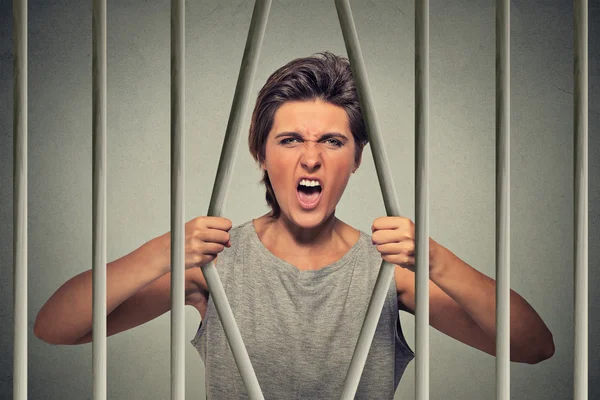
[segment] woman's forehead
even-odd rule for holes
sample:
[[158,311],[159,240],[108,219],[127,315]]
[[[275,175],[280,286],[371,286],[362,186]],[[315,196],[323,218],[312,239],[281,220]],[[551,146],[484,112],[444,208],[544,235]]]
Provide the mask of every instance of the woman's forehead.
[[294,132],[304,135],[317,135],[329,132],[338,132],[344,134],[351,135],[348,117],[345,110],[341,107],[319,100],[314,101],[301,101],[287,102],[281,105],[275,113],[271,133],[288,132]]

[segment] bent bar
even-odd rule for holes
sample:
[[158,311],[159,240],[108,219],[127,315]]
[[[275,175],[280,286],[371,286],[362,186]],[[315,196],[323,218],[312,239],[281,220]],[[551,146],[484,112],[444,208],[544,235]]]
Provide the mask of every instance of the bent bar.
[[106,163],[106,96],[107,88],[106,29],[106,0],[93,0],[92,21],[93,51],[92,58],[93,144],[93,159],[92,234],[93,248],[92,246],[93,270],[92,283],[93,311],[92,344],[93,370],[93,400],[105,400],[107,396],[107,344],[106,271]]
[[574,0],[574,87],[575,91],[574,102],[574,129],[575,133],[574,144],[574,251],[574,309],[574,400],[587,400],[588,396],[588,230],[588,7],[587,0]]
[[184,0],[171,0],[171,120],[170,124],[171,136],[171,263],[171,388],[171,400],[183,400],[185,396],[185,334],[184,330],[185,326],[185,270],[184,266],[185,258],[184,248],[185,242],[184,200],[185,192],[185,165],[184,161],[185,151],[185,6]]
[[27,0],[14,0],[13,5],[13,42],[14,54],[13,77],[13,135],[14,139],[13,200],[13,224],[14,228],[13,245],[14,262],[13,269],[13,305],[14,327],[13,378],[13,400],[27,400],[27,362],[28,320],[27,259],[27,206],[28,202],[27,181],[27,135],[28,131],[27,122],[28,118],[27,99],[27,69],[28,64],[27,55]]
[[510,400],[510,394],[510,255],[510,4],[509,0],[496,0],[496,7],[496,152],[496,300],[496,399],[501,400]]
[[[224,205],[237,150],[242,123],[247,107],[250,92],[258,63],[258,59],[264,36],[272,0],[256,0],[254,8],[237,82],[224,140],[207,215],[212,216],[220,216]],[[250,399],[264,399],[262,392],[251,363],[221,281],[213,262],[201,267],[203,273],[233,355],[248,393]]]
[[[366,71],[352,14],[348,1],[336,0],[335,3],[346,48],[355,80],[363,114],[368,131],[370,144],[387,214],[400,216],[398,201],[390,172],[389,164],[377,120]],[[386,293],[394,274],[394,265],[383,261],[366,314],[351,362],[347,372],[342,393],[340,399],[353,399],[356,393],[385,299]]]

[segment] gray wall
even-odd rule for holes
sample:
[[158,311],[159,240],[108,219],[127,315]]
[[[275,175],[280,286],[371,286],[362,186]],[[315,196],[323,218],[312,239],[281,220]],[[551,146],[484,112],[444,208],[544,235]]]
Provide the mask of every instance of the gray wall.
[[[566,399],[572,396],[573,298],[573,156],[572,9],[569,1],[518,0],[512,4],[511,245],[512,287],[534,306],[552,331],[557,349],[553,358],[535,366],[511,364],[512,399]],[[29,327],[44,302],[65,280],[91,267],[92,142],[91,53],[91,1],[30,1],[29,12]],[[431,48],[430,235],[483,273],[494,277],[495,259],[494,2],[463,1],[431,1]],[[127,1],[108,3],[108,261],[118,258],[169,229],[170,150],[169,127],[169,1]],[[186,174],[185,221],[206,213],[253,6],[253,1],[187,1]],[[413,1],[352,1],[353,9],[378,114],[403,214],[414,220],[414,10]],[[0,1],[0,55],[0,204],[0,269],[0,398],[9,398],[12,391],[13,140],[12,133],[12,2]],[[253,98],[270,73],[293,58],[325,50],[346,55],[333,1],[274,1],[253,89]],[[108,376],[110,399],[164,399],[169,397],[169,314],[109,339]],[[600,379],[600,353],[594,339],[600,335],[600,298],[597,293],[600,228],[598,215],[600,151],[599,60],[600,10],[596,2],[590,1],[589,160],[590,382]],[[431,329],[431,399],[492,399],[495,388],[495,359]],[[91,399],[92,344],[73,347],[51,346],[29,335],[29,392],[32,399]],[[367,233],[374,218],[385,214],[370,151],[366,151],[363,165],[352,178],[338,208],[338,217]],[[258,169],[247,151],[245,135],[241,142],[224,214],[236,225],[267,212]],[[188,398],[204,398],[203,362],[189,343],[186,352]],[[400,383],[397,398],[414,398],[414,361]],[[186,339],[192,339],[201,318],[191,307],[186,312]],[[414,349],[414,317],[401,315],[407,339]],[[600,386],[590,383],[590,398],[600,398]],[[250,109],[245,117],[244,133],[248,129]]]

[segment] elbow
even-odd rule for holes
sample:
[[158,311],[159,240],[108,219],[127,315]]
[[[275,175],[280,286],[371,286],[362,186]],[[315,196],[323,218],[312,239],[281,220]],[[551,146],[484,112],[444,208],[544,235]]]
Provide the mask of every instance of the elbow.
[[45,333],[41,333],[37,332],[37,334],[34,330],[34,335],[39,339],[44,342],[48,344],[55,345],[71,345],[78,344],[77,342],[69,341],[62,338],[56,336],[52,336]]
[[545,335],[541,338],[540,335],[529,336],[527,340],[523,340],[518,343],[514,342],[511,345],[511,362],[528,364],[532,365],[540,363],[552,357],[555,352],[555,347],[552,335],[550,331],[546,331]]
[[528,364],[537,364],[550,358],[554,355],[555,351],[555,347],[552,334],[548,331],[548,339],[541,341],[537,351],[532,354],[531,360],[529,360]]
[[52,334],[52,330],[45,326],[41,319],[40,320],[39,315],[34,324],[33,331],[34,336],[40,340],[48,344],[57,345],[65,345],[74,344],[73,342],[66,340],[58,335]]
[[33,328],[33,333],[35,337],[46,343],[53,344],[49,334],[50,329],[49,328],[48,319],[49,318],[45,317],[44,310],[45,307],[43,307],[38,313],[35,320]]
[[33,332],[34,336],[38,338],[40,340],[46,343],[51,344],[59,344],[56,339],[55,341],[48,333],[48,329],[44,329],[43,325],[40,321],[40,320],[39,316],[34,323]]
[[45,332],[40,321],[40,318],[39,313],[35,321],[33,328],[33,332],[34,336],[41,340],[45,342],[47,342]]
[[555,347],[552,335],[550,332],[549,337],[549,338],[542,354],[542,355],[541,359],[537,362],[540,362],[546,360],[550,358],[554,355],[555,351]]

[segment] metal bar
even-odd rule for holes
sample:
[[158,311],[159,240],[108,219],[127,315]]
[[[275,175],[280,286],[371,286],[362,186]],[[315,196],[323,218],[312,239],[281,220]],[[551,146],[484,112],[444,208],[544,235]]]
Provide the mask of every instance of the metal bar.
[[13,42],[14,54],[13,77],[13,132],[14,138],[13,201],[14,207],[13,222],[14,226],[13,249],[14,258],[13,279],[14,348],[13,359],[13,400],[27,400],[27,374],[28,331],[27,250],[28,241],[27,220],[27,206],[28,202],[27,181],[27,142],[28,138],[27,79],[28,60],[27,55],[27,4],[27,0],[14,0],[13,5]]
[[171,189],[171,326],[171,400],[185,400],[185,394],[185,312],[184,308],[185,300],[185,271],[184,267],[185,255],[184,251],[185,239],[184,203],[185,193],[185,164],[184,159],[185,151],[185,0],[171,0]]
[[92,22],[93,44],[92,76],[93,104],[93,215],[92,227],[93,231],[93,318],[92,341],[93,365],[93,399],[98,400],[105,400],[107,396],[107,365],[106,320],[107,316],[106,299],[106,166],[106,97],[107,71],[106,48],[106,0],[93,0]]
[[429,130],[429,0],[420,0],[415,3],[415,137],[416,153],[415,157],[416,213],[416,288],[416,330],[416,367],[415,388],[417,400],[424,400],[429,398],[429,346],[430,342],[429,337],[429,196],[428,192],[429,176],[429,156],[428,152]]
[[510,226],[510,0],[496,0],[496,7],[496,175],[496,300],[496,399],[501,400],[510,400],[510,394]]
[[[369,139],[377,174],[382,192],[387,215],[400,215],[398,201],[390,171],[389,164],[376,116],[365,67],[350,6],[348,1],[336,0],[335,3],[346,48],[355,80],[363,114],[369,135]],[[394,265],[383,261],[366,314],[357,343],[344,383],[341,399],[353,399],[356,393],[385,299],[386,294],[394,274]]]
[[587,0],[574,0],[574,86],[575,90],[574,103],[574,129],[575,133],[574,144],[575,153],[574,158],[574,263],[575,267],[574,278],[574,400],[587,400],[588,396],[588,230],[588,7]]
[[[220,216],[224,206],[234,164],[242,123],[247,107],[250,92],[258,63],[258,59],[264,36],[272,0],[256,0],[254,8],[231,109],[208,211],[207,216]],[[244,344],[217,270],[213,262],[201,267],[205,279],[236,363],[250,399],[264,399],[261,389]]]

